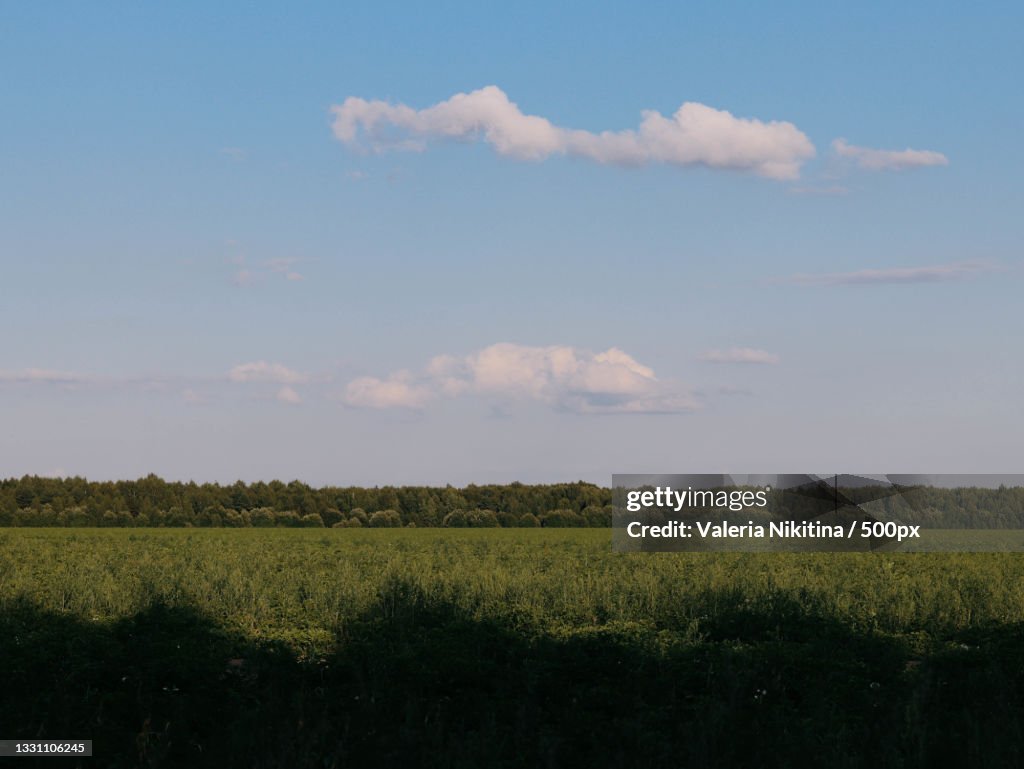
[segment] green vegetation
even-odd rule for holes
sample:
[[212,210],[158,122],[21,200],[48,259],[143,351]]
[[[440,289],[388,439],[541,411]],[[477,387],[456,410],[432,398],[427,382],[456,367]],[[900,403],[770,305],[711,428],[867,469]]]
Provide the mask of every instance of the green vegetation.
[[45,478],[33,476],[0,481],[0,527],[119,527],[344,528],[413,526],[418,527],[488,528],[577,527],[607,527],[611,525],[611,490],[583,482],[545,485],[510,484],[456,487],[325,487],[317,489],[298,481],[223,485],[170,482],[151,475],[137,481],[91,482],[81,478]]
[[3,663],[0,729],[5,736],[93,738],[96,757],[80,764],[110,767],[572,766],[845,767],[1018,766],[1024,758],[1024,568],[1016,554],[614,554],[607,530],[86,530],[10,529],[0,531],[0,659]]
[[[610,527],[613,513],[611,489],[584,482],[538,485],[515,483],[501,485],[373,487],[313,487],[298,481],[224,485],[169,482],[152,475],[135,481],[91,482],[81,478],[46,478],[31,476],[0,481],[0,527],[108,527],[351,528],[440,527],[457,528]],[[1024,529],[1024,487],[950,489],[919,487],[895,497],[870,486],[841,490],[843,496],[884,519],[920,524],[925,528]],[[767,509],[749,508],[741,512],[741,522],[769,520],[772,515],[815,518],[831,510],[833,491],[826,487],[824,498],[773,490]]]

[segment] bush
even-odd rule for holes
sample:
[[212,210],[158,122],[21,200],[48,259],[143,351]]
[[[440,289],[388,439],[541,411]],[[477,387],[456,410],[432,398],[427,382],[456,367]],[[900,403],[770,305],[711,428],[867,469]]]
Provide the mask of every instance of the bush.
[[445,527],[455,527],[462,528],[468,526],[467,516],[464,510],[456,509],[449,513],[443,518],[442,525]]
[[500,526],[506,528],[511,528],[519,526],[519,516],[513,513],[505,512],[497,512],[496,515]]
[[590,527],[611,527],[612,523],[612,506],[588,506],[583,510],[582,515],[586,520],[586,524]]
[[365,526],[369,525],[369,517],[365,511],[360,506],[352,509],[349,515],[350,518],[354,518],[359,521],[361,526]]
[[570,509],[559,509],[553,510],[541,516],[542,525],[546,527],[585,527],[587,523],[586,519],[578,513]]
[[344,520],[344,517],[338,509],[334,508],[328,508],[321,513],[322,519],[325,527],[334,527],[334,525]]
[[402,523],[400,515],[394,510],[383,510],[373,513],[369,520],[369,526],[374,528],[391,527],[400,527]]
[[47,504],[38,510],[31,508],[22,509],[17,511],[14,515],[13,526],[36,527],[49,527],[56,526],[58,522],[57,515],[54,511],[51,506]]
[[165,521],[167,526],[174,527],[188,527],[192,525],[192,523],[184,511],[179,507],[173,507],[168,512]]
[[493,510],[473,510],[467,514],[467,522],[470,527],[483,528],[494,528],[499,526],[498,518]]
[[72,508],[67,511],[67,525],[73,527],[88,527],[94,525],[92,518],[84,507],[78,506]]
[[249,511],[250,520],[253,527],[263,528],[268,527],[273,527],[275,522],[275,514],[271,509],[263,507]]

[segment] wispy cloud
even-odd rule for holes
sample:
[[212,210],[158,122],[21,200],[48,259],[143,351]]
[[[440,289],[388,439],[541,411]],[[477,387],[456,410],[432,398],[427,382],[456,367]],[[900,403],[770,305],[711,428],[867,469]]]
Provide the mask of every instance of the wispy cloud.
[[121,374],[89,374],[65,370],[30,367],[19,370],[0,370],[0,384],[8,384],[43,387],[50,386],[59,387],[66,390],[78,390],[82,388],[137,388],[145,392],[161,392],[173,381],[183,381],[185,377],[173,377],[164,375],[148,374],[125,375]]
[[261,360],[239,364],[230,369],[226,375],[210,376],[156,374],[152,375],[93,375],[53,369],[29,368],[18,370],[0,370],[0,386],[53,387],[69,391],[109,391],[126,388],[145,393],[167,393],[179,398],[183,404],[196,405],[208,403],[212,392],[228,383],[236,385],[253,383],[278,386],[274,398],[280,402],[298,404],[304,402],[296,386],[329,381],[329,376],[315,377],[280,364]]
[[613,413],[675,413],[697,409],[699,405],[690,391],[658,380],[651,369],[617,348],[595,353],[567,346],[536,347],[501,342],[465,356],[442,355],[433,358],[422,372],[416,375],[404,369],[383,379],[363,377],[350,382],[344,394],[348,405],[380,409],[391,408],[419,409],[436,399],[473,395],[506,400],[524,400],[544,403],[556,409],[584,414]]
[[746,347],[735,347],[727,349],[715,349],[704,352],[699,358],[704,362],[728,364],[747,364],[774,365],[780,363],[780,356],[763,350]]
[[308,375],[291,369],[279,363],[272,363],[263,360],[235,365],[228,373],[228,379],[234,383],[265,382],[288,385],[305,383],[309,381]]
[[294,269],[294,265],[299,262],[299,259],[292,257],[287,258],[280,258],[268,260],[264,263],[265,267],[272,273],[283,276],[286,280],[293,281],[303,280],[305,277]]
[[286,385],[279,390],[276,395],[276,400],[288,404],[297,405],[302,403],[302,399],[299,393],[293,388]]
[[490,145],[498,154],[520,160],[539,161],[555,155],[567,155],[600,163],[627,166],[662,164],[684,167],[697,166],[750,172],[773,179],[796,179],[804,162],[815,156],[815,148],[806,135],[790,122],[739,118],[726,111],[693,102],[684,103],[668,118],[655,110],[643,110],[638,128],[629,130],[593,132],[556,126],[542,116],[524,114],[499,87],[491,85],[469,93],[460,93],[430,107],[418,110],[403,104],[352,97],[332,107],[334,136],[346,145],[375,151],[398,150],[422,151],[431,140],[482,141]]
[[850,272],[809,274],[801,273],[771,281],[777,283],[810,286],[909,284],[964,280],[979,274],[997,271],[1001,268],[986,262],[971,261],[939,265],[870,269]]
[[37,368],[28,368],[17,371],[10,371],[0,370],[0,382],[66,385],[80,384],[86,382],[89,378],[84,375],[71,372]]
[[903,150],[883,150],[851,145],[841,138],[833,141],[832,146],[837,155],[853,160],[860,168],[871,170],[903,170],[934,166],[946,166],[949,162],[946,156],[939,152],[927,150],[917,150],[908,148]]
[[246,150],[238,147],[225,147],[220,149],[220,153],[234,160],[239,161],[244,160],[247,156]]

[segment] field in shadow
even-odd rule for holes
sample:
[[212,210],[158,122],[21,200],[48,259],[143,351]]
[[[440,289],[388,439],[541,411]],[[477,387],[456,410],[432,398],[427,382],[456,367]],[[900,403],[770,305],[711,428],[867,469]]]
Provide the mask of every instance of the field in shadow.
[[291,649],[226,631],[212,618],[179,606],[153,605],[135,616],[110,625],[17,604],[0,614],[0,737],[93,739],[94,758],[78,760],[81,766],[128,767],[796,767],[1021,766],[1024,722],[1024,630],[1018,626],[981,629],[958,644],[924,654],[899,639],[856,633],[783,597],[766,606],[722,611],[702,624],[699,637],[627,624],[575,628],[560,634],[527,633],[486,621],[397,581],[374,609],[339,629],[336,653],[300,660]]

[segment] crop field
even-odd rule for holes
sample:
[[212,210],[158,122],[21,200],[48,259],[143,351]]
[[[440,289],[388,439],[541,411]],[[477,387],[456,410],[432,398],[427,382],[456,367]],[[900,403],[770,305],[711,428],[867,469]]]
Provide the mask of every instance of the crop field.
[[93,739],[95,757],[80,765],[115,767],[637,766],[838,767],[1019,766],[1024,760],[1024,562],[1018,553],[618,554],[611,552],[609,530],[583,529],[207,529],[3,529],[0,533],[0,737]]

